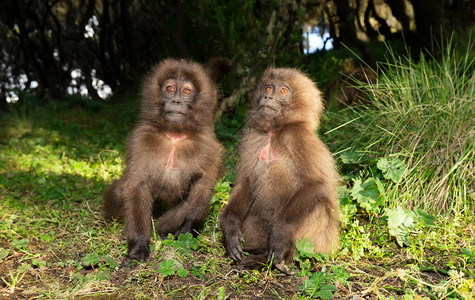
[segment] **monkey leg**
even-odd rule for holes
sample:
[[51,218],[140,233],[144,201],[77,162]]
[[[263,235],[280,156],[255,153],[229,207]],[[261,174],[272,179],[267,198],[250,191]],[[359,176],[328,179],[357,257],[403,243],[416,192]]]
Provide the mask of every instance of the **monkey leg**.
[[159,218],[156,230],[162,239],[166,239],[169,233],[175,234],[183,223],[185,219],[186,215],[186,211],[188,211],[187,202],[183,201],[176,206],[168,210]]
[[208,213],[209,209],[209,203],[211,199],[213,189],[214,181],[207,176],[203,176],[192,185],[186,199],[173,208],[168,211],[160,218],[157,230],[162,238],[171,233],[176,237],[181,234],[189,232],[193,233],[193,230],[198,228],[202,224]]
[[[302,188],[288,200],[284,206],[277,213],[271,229],[267,243],[269,251],[268,258],[270,260],[273,254],[273,263],[277,265],[284,261],[289,264],[293,259],[297,237],[301,237],[307,234],[312,230],[327,226],[329,212],[327,207],[330,202],[325,189],[320,186],[315,186],[307,185]],[[315,219],[314,216],[320,216],[322,219]],[[299,232],[304,232],[309,231],[304,234],[299,234]],[[315,213],[316,211],[321,213]]]
[[301,225],[296,233],[296,240],[308,237],[314,246],[314,251],[316,252],[332,254],[338,249],[339,241],[339,230],[338,226],[339,224],[337,207],[332,208],[322,203],[317,206]]

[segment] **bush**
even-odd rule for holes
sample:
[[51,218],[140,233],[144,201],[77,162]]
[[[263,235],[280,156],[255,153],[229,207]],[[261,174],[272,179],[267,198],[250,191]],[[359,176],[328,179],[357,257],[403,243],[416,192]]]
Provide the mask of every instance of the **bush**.
[[346,146],[353,151],[360,151],[375,157],[395,156],[405,161],[407,168],[401,180],[386,187],[390,206],[402,205],[409,208],[419,207],[432,212],[464,212],[469,214],[474,212],[474,191],[475,185],[473,180],[475,155],[475,96],[474,59],[469,56],[474,46],[473,40],[464,55],[458,55],[450,42],[440,50],[440,59],[428,58],[422,53],[417,63],[410,57],[398,57],[391,51],[386,63],[382,64],[380,69],[378,83],[374,85],[361,84],[360,88],[365,90],[372,102],[369,107],[349,108],[352,117],[342,130],[352,139],[349,144],[340,143],[340,147]]

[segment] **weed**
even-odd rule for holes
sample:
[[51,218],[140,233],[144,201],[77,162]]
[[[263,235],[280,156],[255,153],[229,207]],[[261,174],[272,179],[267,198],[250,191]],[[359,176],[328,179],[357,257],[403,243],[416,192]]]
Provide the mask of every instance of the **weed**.
[[310,298],[333,299],[333,292],[337,290],[337,288],[330,284],[324,284],[326,280],[326,275],[322,272],[316,272],[308,279],[303,281],[303,284],[298,289],[303,292],[305,296]]
[[9,282],[6,278],[2,277],[1,278],[2,280],[10,290],[11,293],[14,293],[15,289],[23,278],[25,274],[24,265],[22,265],[22,267],[15,273],[10,270],[9,273]]

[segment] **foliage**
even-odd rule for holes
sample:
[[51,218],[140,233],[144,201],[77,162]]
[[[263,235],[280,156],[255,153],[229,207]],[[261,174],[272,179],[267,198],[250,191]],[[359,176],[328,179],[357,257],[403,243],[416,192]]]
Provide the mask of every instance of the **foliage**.
[[196,250],[197,250],[199,246],[196,239],[195,239],[191,233],[187,233],[185,234],[180,234],[177,239],[178,240],[173,240],[173,235],[169,234],[169,239],[163,241],[163,244],[174,248],[177,249],[180,254],[185,255],[189,254],[191,250],[191,249]]
[[[371,85],[361,83],[360,88],[366,91],[372,103],[368,106],[350,107],[337,113],[343,123],[331,125],[341,130],[331,130],[327,136],[336,152],[348,152],[356,158],[365,156],[371,159],[382,158],[375,166],[382,171],[383,179],[390,179],[383,196],[391,206],[417,207],[430,212],[464,212],[469,214],[474,212],[473,193],[470,189],[475,157],[475,123],[472,113],[475,109],[475,93],[474,60],[469,58],[470,48],[467,53],[460,55],[454,50],[450,42],[439,50],[441,54],[441,61],[427,59],[423,53],[417,62],[410,57],[396,57],[390,48],[386,63],[380,65],[380,73],[377,84]],[[363,165],[365,161],[349,163],[345,160],[354,158],[340,156],[340,160],[348,165],[348,172],[353,166]],[[473,48],[474,43],[472,39],[469,43]]]
[[[106,97],[99,92],[108,85],[114,94],[137,90],[144,73],[160,60],[167,57],[180,57],[204,63],[211,57],[229,57],[234,72],[222,80],[223,99],[219,113],[244,101],[254,84],[256,77],[268,66],[275,63],[289,65],[300,61],[302,36],[302,27],[305,10],[303,3],[291,0],[266,2],[256,1],[233,2],[228,1],[172,2],[146,2],[134,0],[112,2],[103,0],[87,0],[83,1],[54,1],[50,3],[17,1],[1,3],[0,8],[0,48],[4,54],[0,59],[2,70],[0,74],[0,96],[25,90],[44,97],[59,97],[67,93],[81,95],[85,93],[93,98]],[[3,100],[0,107],[5,107],[7,103]],[[200,39],[189,39],[198,35]]]
[[387,219],[389,234],[397,238],[397,243],[401,246],[409,244],[408,236],[408,232],[414,225],[414,213],[408,210],[405,210],[400,207],[396,207],[395,209],[386,209],[385,215],[389,218]]
[[392,180],[394,183],[398,183],[402,176],[405,170],[405,166],[404,162],[397,158],[393,160],[389,161],[388,160],[387,158],[382,158],[378,160],[377,165],[378,169],[380,169],[383,173],[384,178]]
[[323,284],[325,276],[324,272],[316,272],[308,279],[303,281],[303,284],[299,288],[300,291],[303,291],[304,294],[310,298],[331,299],[333,298],[333,292],[337,290],[335,286],[328,284]]

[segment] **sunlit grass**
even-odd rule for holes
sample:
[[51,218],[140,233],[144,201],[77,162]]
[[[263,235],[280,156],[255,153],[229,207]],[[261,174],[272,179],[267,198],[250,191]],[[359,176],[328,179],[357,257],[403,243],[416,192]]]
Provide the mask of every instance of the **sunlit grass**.
[[[396,156],[405,161],[407,169],[400,182],[389,185],[387,192],[391,205],[402,205],[408,208],[419,207],[432,212],[451,212],[472,214],[475,210],[474,172],[475,150],[475,63],[469,54],[475,44],[471,41],[469,50],[461,55],[456,53],[449,43],[441,48],[440,59],[429,59],[423,54],[416,60],[409,57],[396,56],[390,49],[387,62],[380,65],[378,83],[373,85],[363,85],[359,88],[367,91],[371,104],[366,107],[348,108],[342,113],[349,121],[342,129],[343,133],[334,133],[333,143],[340,145],[341,149],[367,153],[374,157]],[[351,138],[338,142],[339,134]]]

